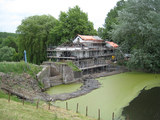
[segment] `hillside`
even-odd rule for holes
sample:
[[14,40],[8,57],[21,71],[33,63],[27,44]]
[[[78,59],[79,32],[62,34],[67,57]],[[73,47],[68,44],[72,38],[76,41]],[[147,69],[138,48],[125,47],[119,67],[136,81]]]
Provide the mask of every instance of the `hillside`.
[[48,110],[48,105],[42,101],[39,102],[40,106],[39,104],[38,110],[36,106],[37,105],[33,105],[25,103],[24,102],[24,107],[22,103],[23,102],[16,102],[12,100],[9,103],[7,99],[1,98],[0,99],[0,116],[1,120],[96,120],[96,119],[89,117],[87,117],[81,114],[70,110],[66,110],[62,108],[58,108],[53,106],[50,107],[50,110]]
[[[37,77],[35,77],[38,72],[42,70],[42,67],[38,66],[28,63],[26,65],[26,63],[22,61],[20,62],[0,62],[0,91],[0,118],[3,120],[14,120],[12,119],[19,120],[45,120],[43,119],[50,120],[94,120],[94,118],[87,117],[79,113],[75,113],[74,111],[66,110],[62,108],[51,106],[49,111],[48,108],[48,103],[47,103],[43,101],[42,100],[47,93],[43,93],[42,91],[43,87],[43,84],[39,82],[35,79]],[[9,94],[8,96],[8,91],[12,91],[10,92],[18,94],[19,98],[15,96],[11,96],[11,100],[12,101],[8,102]],[[37,111],[36,107],[37,99],[41,99],[39,102],[39,107]],[[22,103],[23,95],[25,100],[24,107]]]

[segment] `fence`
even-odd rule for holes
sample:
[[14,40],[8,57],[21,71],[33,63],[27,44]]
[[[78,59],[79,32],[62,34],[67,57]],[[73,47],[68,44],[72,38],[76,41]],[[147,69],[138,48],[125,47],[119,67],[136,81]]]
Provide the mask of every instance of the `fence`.
[[[98,120],[102,120],[100,118],[100,109],[98,109]],[[86,106],[86,116],[88,116],[88,106]],[[76,113],[78,113],[78,109],[79,105],[78,102],[76,108]],[[114,113],[114,111],[112,115],[112,120],[115,120],[114,115],[115,117]],[[68,110],[68,102],[66,102],[66,110]],[[129,116],[127,116],[127,120],[129,120]]]
[[[98,109],[98,120],[101,120],[100,115],[100,109]],[[88,106],[86,106],[86,116],[88,116]],[[79,105],[78,102],[76,108],[76,113],[78,113],[78,109]],[[10,98],[11,92],[9,91],[8,103],[9,101],[10,103]],[[112,120],[116,120],[114,118],[115,115],[114,114],[114,111],[112,115]],[[37,103],[36,109],[38,109],[39,100],[38,98]],[[68,102],[66,102],[66,110],[68,110]],[[48,106],[48,110],[50,110],[50,101],[47,103],[49,103]],[[24,104],[24,95],[23,97],[23,106]],[[127,116],[127,120],[129,120],[129,116]]]

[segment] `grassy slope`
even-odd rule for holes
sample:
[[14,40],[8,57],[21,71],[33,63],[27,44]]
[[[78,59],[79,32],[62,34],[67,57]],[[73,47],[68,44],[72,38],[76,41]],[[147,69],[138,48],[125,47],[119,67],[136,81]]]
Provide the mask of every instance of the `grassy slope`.
[[[48,110],[48,106],[45,102],[41,101],[39,103],[39,107],[40,108],[36,109],[36,103],[32,104],[28,102],[23,103],[25,104],[24,107],[21,100],[20,100],[15,96],[11,96],[11,100],[9,104],[8,101],[8,94],[3,93],[0,89],[0,120],[97,120],[94,118],[87,117],[79,113],[76,113],[73,111],[68,110],[68,111],[62,108],[58,108],[53,106],[51,106],[51,110]],[[27,63],[27,64],[22,61],[22,62],[13,63],[5,62],[0,62],[0,72],[2,72],[6,73],[11,72],[20,74],[24,72],[29,74],[34,78],[37,73],[42,69],[41,67],[37,66]]]
[[0,119],[3,120],[96,120],[96,119],[88,117],[85,116],[79,113],[76,113],[72,111],[68,110],[68,111],[62,108],[57,108],[53,106],[50,107],[50,110],[48,110],[48,105],[45,103],[44,102],[41,106],[40,104],[37,110],[35,105],[29,105],[25,103],[23,107],[23,105],[22,102],[16,102],[12,100],[9,103],[8,100],[4,98],[0,98]]
[[11,72],[20,74],[25,72],[26,73],[30,75],[34,78],[36,77],[36,74],[42,70],[42,67],[41,66],[37,66],[33,64],[29,63],[26,63],[23,61],[19,62],[0,62],[0,72],[6,73]]
[[42,109],[38,109],[37,111],[37,108],[36,110],[34,106],[26,105],[23,106],[22,103],[20,103],[12,101],[9,104],[8,101],[5,99],[0,99],[0,118],[3,120],[45,120],[43,119],[49,120],[54,118],[53,114],[50,112],[46,111]]

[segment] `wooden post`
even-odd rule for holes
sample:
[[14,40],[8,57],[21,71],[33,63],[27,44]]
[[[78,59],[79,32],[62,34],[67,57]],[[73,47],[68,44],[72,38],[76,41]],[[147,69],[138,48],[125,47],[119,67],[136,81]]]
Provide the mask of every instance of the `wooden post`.
[[23,106],[24,104],[24,94],[23,96]]
[[98,111],[98,120],[100,120],[100,108]]
[[127,120],[129,120],[129,116],[127,116]]
[[49,106],[48,110],[50,110],[50,100],[49,102]]
[[10,90],[9,93],[9,97],[8,102],[10,102]]
[[66,102],[66,110],[68,110],[68,102]]
[[112,120],[114,120],[114,111],[112,115]]
[[38,108],[39,98],[37,101],[37,110]]
[[78,113],[78,102],[77,105],[76,113]]
[[86,116],[88,116],[88,106],[86,106]]

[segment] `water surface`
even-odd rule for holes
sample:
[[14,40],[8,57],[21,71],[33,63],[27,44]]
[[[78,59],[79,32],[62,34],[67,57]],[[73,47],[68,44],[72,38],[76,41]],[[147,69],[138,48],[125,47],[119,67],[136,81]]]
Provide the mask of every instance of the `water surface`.
[[80,89],[80,87],[84,84],[80,83],[72,83],[70,84],[65,84],[52,87],[46,91],[47,93],[51,95],[63,93],[69,93],[74,91],[78,91],[76,90]]
[[[76,106],[78,102],[79,104],[79,112],[85,114],[86,106],[88,106],[88,115],[93,117],[98,118],[98,109],[100,109],[101,113],[101,118],[104,120],[111,120],[112,118],[112,114],[114,111],[115,115],[115,119],[125,119],[121,115],[124,107],[128,106],[131,101],[139,95],[140,91],[144,88],[147,90],[151,89],[153,87],[160,87],[160,74],[154,74],[138,72],[129,72],[127,73],[123,73],[116,75],[106,77],[102,77],[98,79],[97,79],[102,85],[102,87],[98,89],[92,91],[92,92],[82,96],[65,101],[58,101],[54,104],[56,105],[65,108],[66,102],[68,102],[68,105],[69,109],[76,111]],[[72,87],[62,88],[64,87],[62,86],[57,86],[52,88],[54,92],[55,91],[60,90],[62,92],[66,92],[69,88],[71,92],[75,91],[76,88],[72,89]],[[48,92],[48,93],[52,94],[49,92]]]

